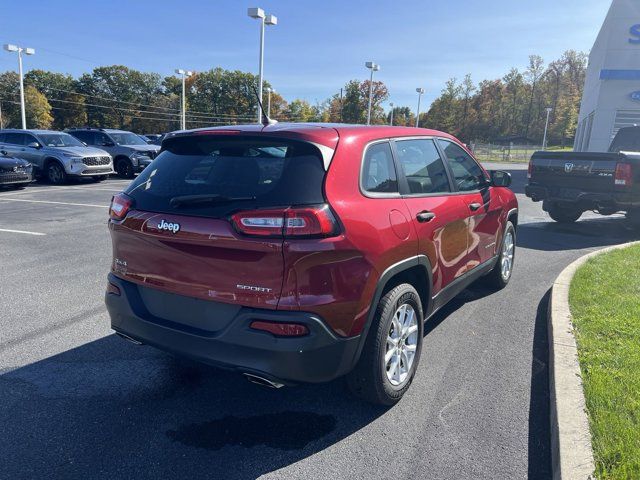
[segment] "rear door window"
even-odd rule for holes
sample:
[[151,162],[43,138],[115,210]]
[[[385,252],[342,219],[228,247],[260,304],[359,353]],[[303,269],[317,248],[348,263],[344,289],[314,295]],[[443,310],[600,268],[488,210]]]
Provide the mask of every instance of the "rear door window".
[[5,143],[11,144],[14,145],[25,145],[24,141],[25,139],[25,135],[21,133],[9,132],[10,133],[6,133]]
[[226,216],[240,209],[282,207],[324,203],[323,186],[325,171],[320,153],[316,147],[308,143],[288,140],[240,137],[224,137],[217,135],[178,137],[165,141],[162,153],[137,178],[125,192],[135,200],[134,208],[147,211],[219,218]]
[[447,193],[451,191],[450,186],[449,179],[443,162],[432,139],[410,139],[408,140],[397,140],[395,143],[399,163],[402,169],[407,182],[408,190],[408,194],[428,194]]
[[398,192],[398,185],[391,147],[389,142],[381,142],[369,146],[366,150],[363,163],[362,180],[362,186],[365,191],[373,193],[391,193]]

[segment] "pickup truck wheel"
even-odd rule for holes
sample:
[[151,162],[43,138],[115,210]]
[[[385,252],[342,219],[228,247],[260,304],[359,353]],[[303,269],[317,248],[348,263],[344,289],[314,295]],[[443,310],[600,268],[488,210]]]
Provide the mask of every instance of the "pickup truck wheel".
[[46,167],[46,178],[49,184],[58,185],[66,183],[66,173],[63,168],[58,162],[54,161],[50,161]]
[[564,207],[554,204],[549,207],[548,212],[551,218],[556,222],[566,224],[575,222],[579,219],[583,212],[577,209],[569,207]]
[[514,265],[516,245],[516,234],[515,229],[512,223],[508,221],[505,230],[500,250],[500,253],[495,266],[486,276],[486,283],[490,286],[498,290],[504,288],[508,284],[512,274]]
[[347,375],[347,384],[352,393],[368,402],[381,405],[390,406],[398,402],[411,385],[419,361],[422,346],[424,321],[422,307],[419,295],[413,286],[405,283],[397,286],[384,295],[376,307],[376,313],[369,331],[358,363],[352,372]]
[[130,179],[134,177],[134,171],[133,166],[130,160],[124,158],[120,158],[116,163],[115,170],[119,177]]

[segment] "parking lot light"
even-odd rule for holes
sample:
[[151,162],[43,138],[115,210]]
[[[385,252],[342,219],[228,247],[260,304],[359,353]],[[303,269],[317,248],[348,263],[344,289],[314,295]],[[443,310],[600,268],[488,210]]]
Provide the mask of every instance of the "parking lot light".
[[370,125],[371,117],[372,102],[373,88],[373,75],[374,71],[380,70],[380,65],[376,64],[371,61],[365,63],[366,68],[370,69],[370,75],[369,96],[367,116],[367,125]]
[[268,87],[266,89],[268,95],[267,98],[267,117],[271,118],[270,117],[271,97],[272,92],[273,93],[277,93],[274,88]]
[[416,92],[418,93],[418,100],[416,116],[416,121],[415,126],[417,129],[419,125],[420,105],[421,101],[421,97],[425,92],[424,88],[418,87],[420,88],[416,88]]
[[393,107],[394,109],[394,103],[392,102],[389,103],[391,109],[390,116],[390,126],[393,126],[393,116],[394,112]]
[[22,47],[12,44],[5,44],[4,49],[9,52],[17,52],[18,54],[19,77],[20,91],[21,115],[22,125],[22,129],[26,129],[26,114],[25,109],[24,88],[23,75],[22,54],[31,55],[35,55],[35,49],[26,47]]
[[542,147],[542,150],[546,150],[547,139],[547,135],[549,120],[550,114],[553,110],[553,108],[551,107],[547,107],[545,108],[546,112],[546,118],[544,131]]
[[259,57],[258,89],[257,116],[258,123],[262,122],[262,114],[260,106],[263,98],[263,78],[264,56],[264,41],[265,25],[273,26],[277,25],[277,17],[274,15],[266,15],[263,9],[256,7],[248,9],[247,13],[249,17],[260,21],[260,34]]
[[191,76],[193,74],[191,71],[187,71],[183,69],[175,69],[175,73],[182,76],[182,93],[181,124],[181,129],[184,130],[186,129],[186,78]]

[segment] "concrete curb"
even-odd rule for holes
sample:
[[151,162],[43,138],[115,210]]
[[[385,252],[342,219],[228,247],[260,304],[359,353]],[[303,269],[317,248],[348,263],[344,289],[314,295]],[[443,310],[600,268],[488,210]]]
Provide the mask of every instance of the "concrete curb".
[[560,273],[553,285],[548,317],[550,404],[552,469],[554,479],[592,479],[595,467],[591,443],[591,438],[582,385],[581,374],[577,356],[577,350],[569,304],[569,287],[576,270],[592,257],[614,250],[628,247],[640,242],[632,242],[602,249],[588,254],[573,262]]

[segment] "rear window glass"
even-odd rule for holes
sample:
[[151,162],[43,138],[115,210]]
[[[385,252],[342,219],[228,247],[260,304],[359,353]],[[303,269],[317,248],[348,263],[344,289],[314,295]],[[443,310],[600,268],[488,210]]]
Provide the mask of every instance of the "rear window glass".
[[277,139],[237,138],[207,136],[197,137],[191,136],[171,139],[165,142],[161,153],[136,179],[125,192],[134,199],[136,209],[148,211],[220,218],[240,209],[280,207],[324,203],[323,184],[325,172],[321,156],[317,148],[309,143]]

